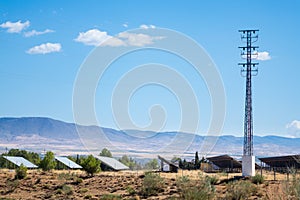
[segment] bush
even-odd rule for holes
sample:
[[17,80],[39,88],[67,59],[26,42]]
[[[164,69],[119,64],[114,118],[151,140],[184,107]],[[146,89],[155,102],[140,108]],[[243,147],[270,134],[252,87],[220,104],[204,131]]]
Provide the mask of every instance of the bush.
[[284,192],[285,196],[293,197],[295,197],[290,199],[300,199],[300,179],[296,177],[296,175],[297,174],[293,173],[293,177],[291,182],[286,181],[283,186],[284,188]]
[[83,179],[78,177],[74,180],[75,185],[76,184],[79,184],[83,182]]
[[58,194],[63,194],[63,193],[62,189],[58,188],[60,189],[57,189],[55,193]]
[[22,163],[19,168],[18,166],[18,168],[14,171],[16,171],[15,178],[16,179],[24,179],[27,175],[27,169]]
[[73,173],[61,173],[59,174],[58,175],[58,179],[61,180],[73,180],[78,177]]
[[73,190],[71,186],[67,185],[63,185],[62,187],[62,191],[67,195],[69,195],[73,194]]
[[212,185],[216,185],[219,180],[217,176],[208,176],[204,177],[208,180],[205,181],[207,181]]
[[121,196],[119,195],[110,194],[106,194],[104,195],[99,199],[102,200],[121,200]]
[[6,185],[8,189],[7,193],[14,192],[16,188],[17,189],[19,185],[19,180],[7,180]]
[[139,167],[136,161],[132,158],[127,156],[128,155],[123,155],[119,161],[130,168],[132,170],[137,169]]
[[84,193],[88,192],[88,189],[87,188],[83,188],[79,190],[79,193]]
[[176,184],[179,189],[180,198],[182,199],[201,200],[209,200],[214,198],[215,196],[215,189],[213,185],[211,183],[213,179],[208,178],[208,176],[204,177],[200,176],[199,180],[190,180],[188,177],[184,176],[178,179]]
[[40,163],[40,167],[41,167],[43,171],[49,171],[55,168],[56,167],[56,163],[54,153],[49,151],[50,152],[47,152],[44,158]]
[[264,177],[261,175],[257,174],[251,178],[251,182],[255,184],[262,184],[264,181]]
[[157,174],[152,173],[148,172],[149,173],[146,173],[144,178],[143,183],[141,190],[141,195],[146,196],[156,195],[158,192],[162,191],[164,184],[164,180]]
[[157,159],[153,159],[151,160],[145,164],[145,168],[151,170],[156,169],[160,168],[159,167]]
[[131,195],[135,195],[136,193],[136,192],[133,187],[129,186],[126,188],[126,189],[130,196]]
[[83,163],[81,163],[81,164],[83,168],[87,173],[88,175],[92,176],[96,173],[100,171],[101,171],[100,164],[102,163],[94,157],[95,156],[89,155],[87,158],[83,159]]
[[228,184],[227,187],[226,199],[236,199],[234,200],[248,199],[248,198],[256,193],[257,189],[251,182],[247,181],[235,181]]

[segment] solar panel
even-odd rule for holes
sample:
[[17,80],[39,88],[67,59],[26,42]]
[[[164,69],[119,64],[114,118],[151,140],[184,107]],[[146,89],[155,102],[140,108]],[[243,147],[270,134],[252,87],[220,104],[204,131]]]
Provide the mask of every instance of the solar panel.
[[37,166],[32,163],[31,162],[27,160],[22,157],[8,156],[2,156],[6,159],[16,165],[20,167],[22,163],[25,167],[30,168],[37,168]]
[[294,168],[300,168],[300,155],[286,155],[288,156],[283,156],[269,157],[259,158],[262,162],[270,166],[270,167],[285,168],[289,168],[287,167]]
[[207,160],[208,160],[214,164],[215,165],[222,169],[227,168],[242,168],[242,164],[238,161],[231,157],[227,155],[220,155],[222,156],[218,156],[207,158]]
[[171,165],[177,168],[179,168],[179,166],[178,166],[174,163],[173,163],[158,155],[158,159],[159,159],[164,162],[168,164],[169,165]]
[[60,162],[67,166],[68,168],[73,169],[81,169],[82,167],[76,163],[66,157],[55,156],[55,159]]
[[106,165],[110,167],[115,170],[127,170],[130,168],[128,167],[122,163],[117,160],[113,158],[101,156],[96,156],[94,157],[98,159]]

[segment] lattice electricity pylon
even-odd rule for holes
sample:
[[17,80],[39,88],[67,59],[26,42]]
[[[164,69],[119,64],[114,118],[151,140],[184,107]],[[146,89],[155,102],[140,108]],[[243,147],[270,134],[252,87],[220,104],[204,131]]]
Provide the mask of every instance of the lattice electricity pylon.
[[241,75],[245,77],[246,77],[246,90],[245,107],[244,130],[244,144],[243,155],[248,155],[252,156],[253,154],[253,125],[252,102],[252,76],[256,76],[258,73],[258,69],[257,67],[258,63],[252,63],[252,59],[257,59],[258,54],[257,50],[259,46],[252,46],[252,44],[258,40],[258,31],[260,30],[238,30],[241,34],[241,40],[246,42],[246,46],[239,47],[241,50],[241,57],[247,61],[244,63],[240,63],[238,64],[242,66],[241,71]]

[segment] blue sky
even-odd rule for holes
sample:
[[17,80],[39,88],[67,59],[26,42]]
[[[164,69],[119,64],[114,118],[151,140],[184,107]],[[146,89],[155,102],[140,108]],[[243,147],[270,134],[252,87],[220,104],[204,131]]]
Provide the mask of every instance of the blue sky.
[[[300,136],[300,105],[299,80],[300,68],[298,62],[300,40],[298,34],[300,30],[299,14],[300,6],[299,1],[162,1],[55,1],[9,1],[1,0],[0,5],[0,51],[1,55],[0,70],[0,84],[1,96],[0,117],[45,116],[69,122],[73,121],[72,99],[74,84],[81,65],[84,60],[103,38],[112,37],[128,30],[137,28],[150,29],[165,28],[181,32],[194,40],[204,48],[216,65],[222,78],[226,93],[226,117],[222,133],[243,136],[245,79],[240,76],[240,69],[237,63],[241,62],[239,46],[243,45],[240,39],[238,29],[260,29],[258,44],[260,47],[259,52],[264,52],[264,57],[259,62],[259,75],[253,79],[254,133],[260,135]],[[199,133],[206,133],[209,124],[211,113],[210,97],[203,79],[194,75],[193,70],[186,70],[190,65],[175,56],[156,51],[141,51],[118,60],[97,87],[95,108],[101,126],[117,128],[112,116],[110,98],[115,82],[132,67],[151,62],[161,63],[172,67],[184,75],[196,92],[200,110],[200,122]],[[146,126],[149,122],[148,109],[153,105],[162,105],[167,113],[166,123],[163,130],[176,130],[180,121],[180,105],[173,94],[169,91],[156,85],[149,85],[134,93],[129,103],[129,108],[132,120],[141,127]],[[145,37],[140,45],[146,45]]]

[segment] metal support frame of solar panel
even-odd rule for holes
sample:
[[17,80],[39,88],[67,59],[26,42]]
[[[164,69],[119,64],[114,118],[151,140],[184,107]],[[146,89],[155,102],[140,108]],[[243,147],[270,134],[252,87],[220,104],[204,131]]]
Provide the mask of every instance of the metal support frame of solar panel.
[[55,155],[55,159],[60,162],[66,166],[71,169],[82,169],[82,167],[76,163],[66,157],[56,156]]
[[242,164],[240,162],[233,158],[227,155],[223,155],[219,156],[211,157],[207,158],[208,161],[212,163],[216,166],[222,170],[224,170],[232,172],[238,170],[240,170],[242,168]]
[[269,157],[259,158],[259,160],[267,165],[267,166],[264,167],[267,169],[276,169],[276,171],[287,172],[287,171],[292,169],[292,168],[296,169],[300,169],[300,155],[286,155],[288,156],[283,156]]
[[168,165],[172,165],[174,167],[179,168],[179,166],[174,163],[173,163],[158,155],[158,159],[168,164]]
[[23,164],[25,167],[30,168],[37,168],[39,167],[35,165],[29,161],[22,157],[12,156],[3,156],[3,158],[7,159],[9,161],[19,167]]

